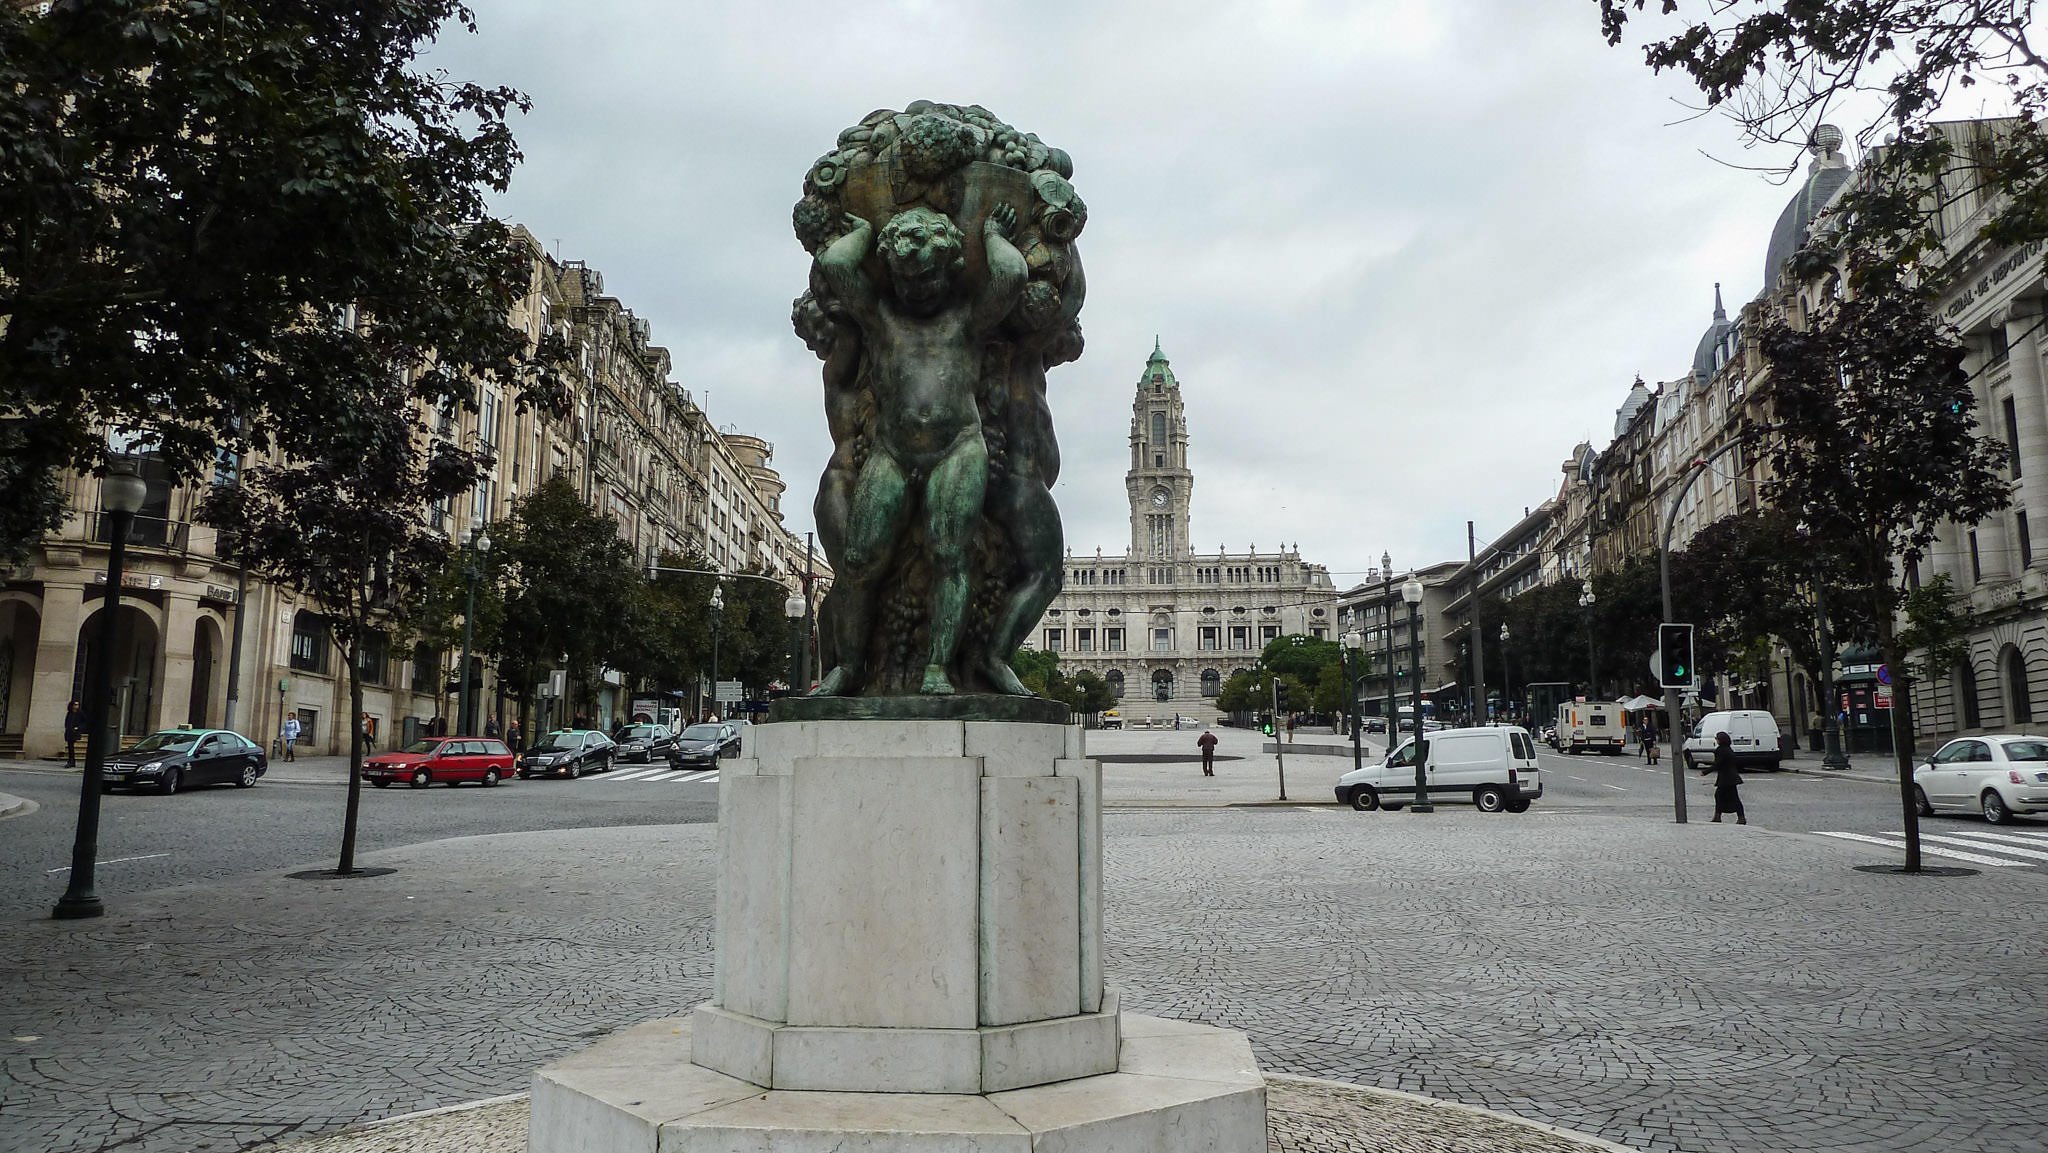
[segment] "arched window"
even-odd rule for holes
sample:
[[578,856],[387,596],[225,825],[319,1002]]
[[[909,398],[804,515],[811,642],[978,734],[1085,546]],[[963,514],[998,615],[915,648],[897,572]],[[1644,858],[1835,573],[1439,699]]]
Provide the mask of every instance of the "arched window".
[[1158,669],[1152,675],[1153,690],[1155,701],[1160,702],[1166,702],[1172,700],[1174,693],[1174,677],[1172,671],[1165,669]]
[[1150,442],[1155,446],[1163,446],[1166,442],[1166,416],[1164,412],[1154,411],[1150,417]]
[[1956,664],[1952,674],[1956,698],[1955,703],[1960,716],[1960,728],[1981,728],[1981,719],[1976,681],[1973,663],[1966,660]]
[[1114,696],[1118,699],[1122,699],[1125,694],[1125,677],[1120,669],[1111,669],[1105,674],[1105,679]]
[[1219,696],[1222,680],[1220,672],[1215,669],[1206,669],[1201,674],[1201,695],[1205,698],[1214,698]]
[[2014,725],[2032,723],[2033,713],[2027,667],[2023,655],[2016,646],[2007,645],[2001,657],[2001,662],[2010,720]]

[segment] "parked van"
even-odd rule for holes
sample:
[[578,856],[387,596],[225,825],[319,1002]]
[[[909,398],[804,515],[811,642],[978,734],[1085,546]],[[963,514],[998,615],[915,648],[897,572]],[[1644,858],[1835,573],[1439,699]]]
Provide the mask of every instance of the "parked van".
[[[1508,725],[1476,728],[1448,729],[1424,734],[1426,782],[1432,801],[1472,802],[1481,812],[1523,812],[1543,793],[1534,740],[1526,730]],[[1414,799],[1417,744],[1412,739],[1401,744],[1382,762],[1365,766],[1340,776],[1335,789],[1337,800],[1363,812],[1379,808],[1398,810]]]
[[1590,752],[1617,755],[1625,751],[1627,736],[1626,712],[1617,705],[1604,702],[1567,702],[1560,705],[1554,745],[1558,750],[1574,755]]
[[1680,755],[1687,768],[1700,768],[1712,762],[1719,732],[1727,732],[1737,764],[1748,766],[1758,766],[1774,770],[1780,768],[1782,756],[1779,730],[1772,712],[1758,710],[1732,710],[1705,714],[1684,740]]

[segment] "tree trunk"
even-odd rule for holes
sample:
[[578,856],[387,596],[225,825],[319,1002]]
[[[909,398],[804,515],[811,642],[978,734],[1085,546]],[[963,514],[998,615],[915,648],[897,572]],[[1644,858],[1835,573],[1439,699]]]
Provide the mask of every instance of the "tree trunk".
[[338,873],[349,874],[356,872],[354,861],[360,803],[364,748],[361,719],[363,714],[363,692],[360,667],[356,657],[356,648],[361,642],[362,625],[359,618],[352,631],[353,640],[343,651],[347,662],[351,707],[347,721],[351,733],[349,774],[344,825]]

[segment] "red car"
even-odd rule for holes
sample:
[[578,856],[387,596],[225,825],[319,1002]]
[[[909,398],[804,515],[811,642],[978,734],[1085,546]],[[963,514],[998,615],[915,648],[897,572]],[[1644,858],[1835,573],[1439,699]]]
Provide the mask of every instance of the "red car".
[[490,738],[430,737],[417,740],[402,751],[372,755],[365,763],[362,777],[378,788],[387,787],[395,781],[404,780],[414,788],[425,788],[435,783],[455,784],[466,781],[478,782],[485,786],[494,786],[513,772],[515,757],[501,740]]

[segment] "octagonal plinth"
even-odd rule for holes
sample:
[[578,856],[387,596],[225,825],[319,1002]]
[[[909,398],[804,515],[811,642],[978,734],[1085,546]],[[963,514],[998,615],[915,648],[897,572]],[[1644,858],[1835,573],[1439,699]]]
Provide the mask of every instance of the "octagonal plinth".
[[806,1153],[855,1148],[902,1153],[1169,1153],[1263,1153],[1266,1141],[1265,1089],[1246,1038],[1233,1030],[1125,1014],[1116,1073],[988,1094],[773,1091],[693,1064],[690,1017],[646,1022],[540,1070],[533,1081],[528,1153]]

